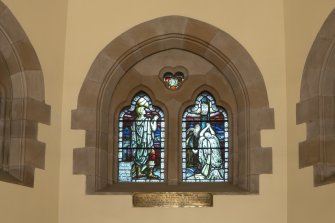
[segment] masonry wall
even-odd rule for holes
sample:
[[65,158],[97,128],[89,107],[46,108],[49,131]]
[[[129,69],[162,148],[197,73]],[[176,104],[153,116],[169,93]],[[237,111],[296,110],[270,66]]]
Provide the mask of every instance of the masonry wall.
[[[46,143],[46,163],[45,170],[36,170],[34,189],[0,182],[0,208],[1,222],[17,223],[22,222],[80,223],[93,222],[179,222],[190,221],[198,223],[220,218],[223,221],[237,223],[247,222],[256,223],[298,223],[333,222],[335,215],[333,209],[335,203],[334,184],[313,188],[313,167],[298,169],[298,143],[305,139],[305,125],[295,125],[295,107],[299,99],[301,77],[305,61],[311,46],[322,24],[335,5],[335,0],[314,1],[310,0],[234,0],[210,0],[204,1],[186,0],[180,1],[146,0],[140,1],[130,0],[118,1],[102,0],[98,1],[78,0],[38,0],[23,1],[19,0],[4,0],[23,27],[37,52],[44,74],[46,93],[46,103],[52,106],[51,126],[39,125],[39,139]],[[260,176],[260,195],[234,195],[214,196],[214,208],[196,209],[150,209],[132,208],[131,195],[86,196],[85,191],[85,177],[72,174],[73,148],[84,147],[84,131],[70,129],[71,117],[70,111],[75,108],[79,91],[90,66],[97,55],[111,40],[135,25],[148,20],[165,15],[183,15],[209,23],[227,32],[240,42],[251,55],[262,72],[267,88],[270,107],[275,109],[275,129],[262,131],[262,147],[273,147],[273,174]]]
[[298,143],[306,139],[306,124],[296,126],[296,104],[299,100],[300,96],[300,87],[303,70],[307,56],[315,38],[325,20],[335,6],[335,1],[331,0],[322,1],[288,0],[284,0],[286,44],[287,88],[287,123],[288,128],[287,132],[288,148],[288,170],[287,174],[288,180],[288,223],[312,223],[319,222],[326,223],[334,221],[335,214],[333,208],[335,205],[335,184],[331,184],[317,187],[313,187],[313,167],[299,169],[299,164]]
[[46,143],[45,170],[35,169],[35,184],[34,188],[27,187],[1,182],[0,183],[0,222],[9,223],[16,223],[20,222],[35,223],[39,222],[58,223],[58,205],[60,146],[61,102],[64,55],[66,8],[67,4],[65,0],[35,0],[31,1],[13,0],[4,0],[4,2],[12,12],[24,29],[34,48],[41,64],[44,75],[45,93],[45,99],[46,103],[52,106],[50,126],[39,124],[39,128],[38,139]]
[[[61,152],[59,222],[66,223],[79,222],[83,223],[94,222],[128,222],[183,222],[187,221],[197,223],[218,219],[224,221],[237,223],[248,222],[265,222],[282,223],[286,222],[286,118],[286,92],[284,42],[284,33],[283,2],[279,0],[270,1],[266,0],[251,1],[247,0],[229,1],[223,0],[198,1],[190,0],[176,1],[151,0],[139,1],[113,1],[107,0],[93,1],[71,0],[68,6],[66,49],[63,92],[62,123],[62,139]],[[71,116],[70,111],[77,107],[77,99],[80,88],[89,69],[98,53],[112,40],[135,25],[164,15],[181,15],[197,19],[211,24],[227,32],[243,45],[253,58],[263,74],[267,88],[270,106],[275,109],[275,130],[262,131],[262,147],[273,147],[273,175],[262,175],[260,179],[260,195],[236,195],[214,196],[214,208],[204,209],[152,209],[132,208],[131,195],[125,195],[89,196],[85,195],[85,177],[72,175],[73,155],[72,148],[79,148],[85,146],[84,131],[76,130],[70,130]]]

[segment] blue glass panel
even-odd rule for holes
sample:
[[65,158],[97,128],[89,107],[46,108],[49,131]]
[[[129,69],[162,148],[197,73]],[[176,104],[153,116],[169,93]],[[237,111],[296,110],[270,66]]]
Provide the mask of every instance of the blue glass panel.
[[133,99],[130,106],[126,107],[120,112],[119,119],[119,137],[118,170],[118,182],[164,182],[164,135],[165,131],[164,114],[159,107],[153,106],[150,97],[143,92],[139,92]]
[[207,92],[202,92],[196,99],[194,105],[187,108],[183,114],[182,123],[182,180],[185,182],[227,182],[229,178],[229,174],[228,143],[229,139],[228,126],[228,115],[224,108],[217,106],[214,97]]

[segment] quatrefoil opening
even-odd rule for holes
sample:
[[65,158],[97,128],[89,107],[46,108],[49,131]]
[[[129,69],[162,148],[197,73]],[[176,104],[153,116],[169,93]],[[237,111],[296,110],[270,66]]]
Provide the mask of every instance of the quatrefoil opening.
[[163,82],[166,87],[167,88],[174,91],[180,89],[185,79],[186,79],[187,71],[184,67],[176,67],[174,68],[170,67],[166,67],[161,70],[160,75]]

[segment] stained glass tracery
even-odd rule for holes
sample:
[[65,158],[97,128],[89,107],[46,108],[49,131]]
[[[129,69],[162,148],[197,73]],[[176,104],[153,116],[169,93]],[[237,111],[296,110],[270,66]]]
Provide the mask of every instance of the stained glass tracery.
[[196,98],[195,105],[187,108],[184,113],[182,119],[182,178],[183,182],[227,182],[229,178],[229,132],[228,115],[224,108],[217,106],[215,100],[211,94],[207,92],[203,92]]
[[160,108],[153,106],[150,97],[143,92],[139,92],[133,99],[130,106],[126,107],[120,112],[119,119],[118,164],[118,182],[160,182],[164,181],[164,157],[165,129],[164,114]]

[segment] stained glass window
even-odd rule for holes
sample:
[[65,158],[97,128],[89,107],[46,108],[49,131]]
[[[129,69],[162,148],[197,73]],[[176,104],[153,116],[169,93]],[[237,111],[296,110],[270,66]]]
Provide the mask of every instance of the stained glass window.
[[152,102],[149,96],[143,92],[137,93],[131,102],[131,105],[125,108],[120,112],[119,119],[118,161],[118,182],[160,182],[164,181],[164,155],[165,129],[164,114],[160,108],[152,105]]
[[183,73],[179,71],[174,74],[171,72],[166,72],[163,76],[163,80],[165,84],[166,87],[171,90],[176,90],[180,88],[185,78]]
[[229,146],[228,115],[224,108],[217,106],[215,100],[211,94],[207,92],[203,92],[196,98],[195,105],[188,107],[185,111],[182,118],[182,178],[183,182],[227,182],[229,177]]

